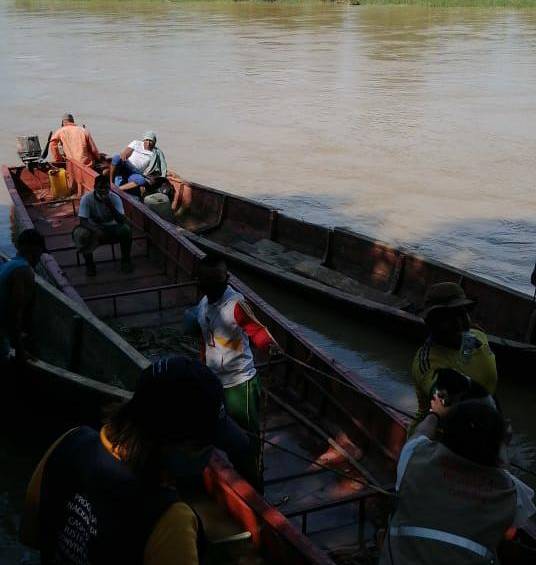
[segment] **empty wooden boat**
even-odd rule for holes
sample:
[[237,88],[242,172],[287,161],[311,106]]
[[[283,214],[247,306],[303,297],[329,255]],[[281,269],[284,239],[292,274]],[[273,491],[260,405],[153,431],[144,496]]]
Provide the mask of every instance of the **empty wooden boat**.
[[[263,433],[265,441],[265,500],[260,499],[246,482],[237,478],[230,479],[231,468],[215,473],[213,485],[235,518],[243,518],[256,543],[276,548],[285,562],[316,562],[358,552],[374,541],[377,529],[385,526],[398,455],[405,440],[406,420],[388,407],[360,382],[359,376],[327,357],[300,335],[290,323],[233,276],[230,283],[242,293],[288,355],[280,361],[256,359],[266,393]],[[195,277],[197,265],[204,254],[174,228],[128,195],[121,192],[126,214],[134,230],[133,258],[136,269],[130,276],[120,272],[114,245],[103,246],[96,251],[98,277],[87,278],[71,239],[71,231],[77,223],[78,196],[53,202],[48,191],[46,170],[39,168],[3,167],[4,180],[14,205],[13,217],[17,230],[36,226],[45,236],[49,253],[42,262],[42,271],[52,283],[136,344],[139,353],[159,355],[172,351],[195,354],[195,344],[185,344],[174,335],[185,309],[198,301],[199,293]],[[77,184],[81,192],[92,189],[96,172],[70,161],[68,168],[70,182]],[[522,546],[508,543],[504,548],[504,563],[529,563]],[[117,374],[112,384],[129,389],[133,383],[122,374]],[[535,544],[528,530],[522,533],[526,544]]]
[[502,375],[529,379],[528,370],[536,360],[536,316],[535,303],[529,296],[442,263],[421,257],[343,228],[329,228],[293,218],[271,207],[193,182],[184,183],[172,174],[170,180],[181,192],[181,208],[178,224],[186,230],[185,235],[198,246],[225,257],[230,263],[282,283],[284,288],[295,287],[302,294],[315,296],[315,305],[322,301],[331,306],[338,306],[400,335],[417,340],[425,338],[425,328],[419,315],[427,289],[436,282],[450,281],[460,283],[468,296],[477,301],[471,318],[488,332]]

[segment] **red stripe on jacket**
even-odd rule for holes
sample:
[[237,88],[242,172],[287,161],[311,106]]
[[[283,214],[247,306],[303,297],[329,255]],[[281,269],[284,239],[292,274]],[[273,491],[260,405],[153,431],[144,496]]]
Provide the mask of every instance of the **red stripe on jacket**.
[[274,343],[274,340],[267,328],[258,321],[248,306],[241,302],[237,302],[234,309],[234,317],[237,324],[245,331],[253,345],[258,349],[262,351],[267,351],[270,345]]

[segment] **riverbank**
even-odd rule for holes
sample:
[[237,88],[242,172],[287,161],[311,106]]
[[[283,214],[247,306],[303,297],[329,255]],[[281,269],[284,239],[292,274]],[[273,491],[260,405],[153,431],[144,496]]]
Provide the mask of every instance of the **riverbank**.
[[385,6],[415,6],[435,8],[488,8],[492,9],[503,8],[514,8],[519,9],[532,8],[536,7],[536,0],[348,0],[350,5]]
[[[346,4],[356,6],[360,5],[377,6],[415,6],[437,8],[452,8],[467,7],[490,8],[531,8],[536,7],[536,0],[159,0],[155,1],[135,0],[129,3],[129,10],[134,13],[147,15],[154,14],[154,10],[172,10],[174,5],[202,5],[215,6],[228,4],[238,6],[258,5],[265,6],[280,6],[299,7],[331,4],[340,6]],[[19,9],[30,9],[48,11],[62,10],[66,8],[70,10],[74,9],[91,13],[118,11],[124,13],[123,0],[95,0],[91,2],[86,2],[79,0],[71,0],[67,2],[60,0],[18,0],[15,5]]]

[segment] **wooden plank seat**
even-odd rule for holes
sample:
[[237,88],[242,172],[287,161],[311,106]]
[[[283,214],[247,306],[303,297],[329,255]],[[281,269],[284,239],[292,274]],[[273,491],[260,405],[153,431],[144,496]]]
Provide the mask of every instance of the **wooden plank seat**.
[[195,216],[190,215],[185,218],[181,220],[181,227],[198,235],[205,234],[214,229],[218,228],[221,223],[219,219],[214,217],[210,218],[199,218]]
[[[77,250],[76,246],[72,245],[69,246],[65,246],[54,248],[47,247],[48,253],[54,253],[58,252],[71,251]],[[137,236],[133,236],[131,241],[149,241],[149,238],[145,235],[141,235]],[[103,245],[109,245],[113,248],[116,245],[118,245],[118,242],[111,243],[107,243]],[[55,234],[58,235],[68,235],[64,233],[65,234]],[[115,260],[115,253],[114,258]]]

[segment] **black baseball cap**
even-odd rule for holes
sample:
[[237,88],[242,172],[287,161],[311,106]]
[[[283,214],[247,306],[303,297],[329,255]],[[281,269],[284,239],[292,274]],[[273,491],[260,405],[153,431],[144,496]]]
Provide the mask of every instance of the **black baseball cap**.
[[161,359],[152,364],[152,370],[142,377],[131,401],[131,413],[134,420],[148,437],[157,441],[178,442],[192,440],[212,445],[217,430],[218,420],[224,399],[223,388],[218,378],[206,367],[199,362],[182,356],[175,355]]

